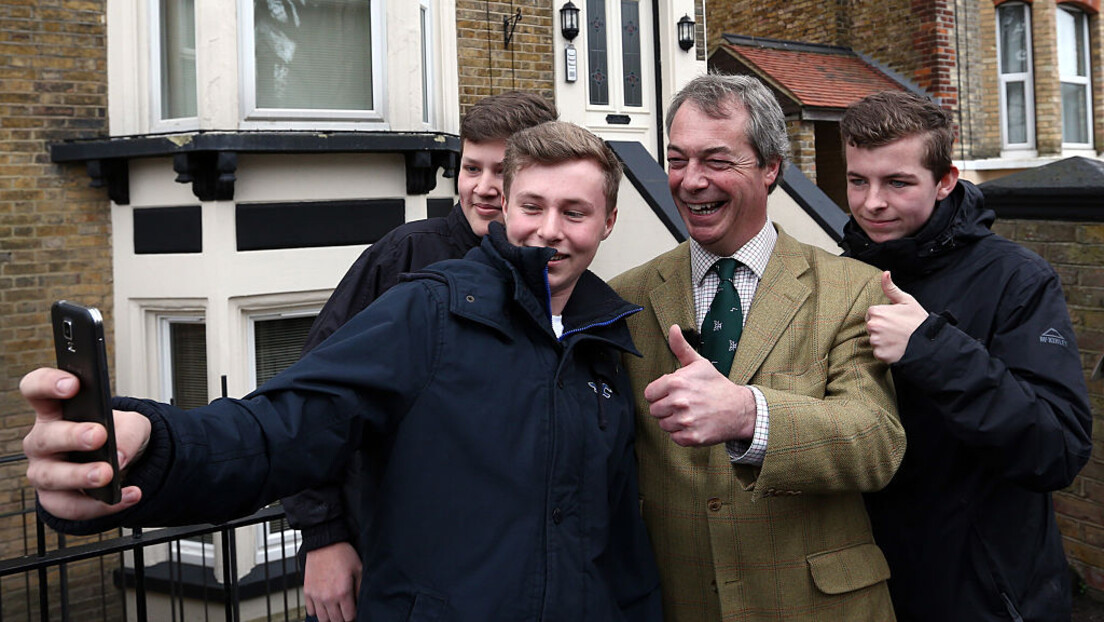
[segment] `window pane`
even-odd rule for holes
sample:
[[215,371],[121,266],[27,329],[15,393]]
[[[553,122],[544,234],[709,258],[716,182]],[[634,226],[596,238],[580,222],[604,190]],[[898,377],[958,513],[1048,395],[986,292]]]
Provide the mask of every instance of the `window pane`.
[[1057,12],[1058,53],[1060,74],[1064,77],[1073,76],[1087,77],[1085,46],[1085,15],[1079,12],[1062,9]]
[[1007,125],[1006,138],[1008,144],[1022,144],[1027,142],[1027,117],[1025,97],[1025,86],[1023,82],[1008,82],[1006,86]]
[[197,116],[196,72],[194,0],[160,0],[161,32],[160,30],[161,106],[161,119],[188,118]]
[[622,35],[622,54],[624,73],[624,97],[626,106],[639,107],[643,104],[641,72],[641,64],[639,6],[638,0],[622,0],[621,5]]
[[1020,73],[1028,71],[1027,57],[1026,7],[1021,5],[1006,5],[999,8],[998,16],[1000,28],[1000,73]]
[[352,110],[372,110],[372,50],[369,0],[254,0],[256,83],[257,106],[263,108]]
[[313,323],[314,317],[297,317],[255,321],[254,325],[255,365],[257,383],[258,387],[298,360],[310,329]]
[[421,36],[421,52],[422,64],[421,68],[422,86],[422,119],[424,123],[430,123],[429,108],[429,42],[428,38],[429,34],[428,13],[425,7],[420,7],[420,14]]
[[181,408],[188,409],[203,406],[209,402],[207,388],[206,332],[205,324],[196,322],[171,322],[169,326],[170,336],[172,392],[171,402]]
[[1062,83],[1061,88],[1062,102],[1063,143],[1089,143],[1088,117],[1086,85],[1078,84]]
[[589,99],[591,104],[600,105],[609,105],[609,93],[607,56],[606,11],[604,0],[587,0],[588,32],[589,81],[590,93]]

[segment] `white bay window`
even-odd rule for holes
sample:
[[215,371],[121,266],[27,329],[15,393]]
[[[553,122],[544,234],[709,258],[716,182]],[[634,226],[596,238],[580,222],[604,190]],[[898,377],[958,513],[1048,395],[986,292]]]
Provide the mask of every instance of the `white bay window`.
[[1032,70],[1030,13],[1028,5],[1019,3],[1005,3],[997,8],[998,50],[1000,86],[1000,103],[1002,144],[1005,149],[1035,149],[1034,96]]
[[1063,6],[1057,10],[1057,32],[1059,71],[1061,84],[1062,134],[1063,147],[1092,148],[1092,111],[1089,48],[1088,17],[1083,11]]
[[384,58],[380,25],[382,19],[379,0],[255,0],[243,5],[241,20],[242,55],[242,90],[246,120],[301,120],[322,119],[352,121],[382,120],[382,70]]

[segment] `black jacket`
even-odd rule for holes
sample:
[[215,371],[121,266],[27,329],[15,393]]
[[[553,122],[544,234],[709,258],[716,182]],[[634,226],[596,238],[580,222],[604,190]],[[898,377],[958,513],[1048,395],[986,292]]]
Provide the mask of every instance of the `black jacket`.
[[913,334],[902,359],[892,366],[901,418],[909,444],[897,475],[885,490],[866,496],[875,536],[890,563],[892,595],[899,620],[1069,620],[1071,595],[1067,567],[1049,493],[1069,485],[1090,456],[1091,416],[1080,358],[1058,276],[1044,259],[988,230],[995,217],[984,205],[979,189],[962,180],[948,198],[938,203],[931,218],[914,236],[875,245],[851,219],[842,244],[850,255],[892,273],[895,283],[918,300],[931,315]]
[[117,517],[80,524],[48,521],[66,531],[99,530],[111,524],[143,526],[219,521],[250,512],[276,498],[331,479],[362,439],[375,438],[386,467],[366,526],[363,581],[358,599],[358,620],[377,622],[417,620],[484,622],[489,620],[658,622],[661,616],[658,576],[640,511],[636,477],[632,392],[619,355],[635,351],[624,318],[638,311],[589,271],[581,277],[563,313],[564,333],[558,340],[551,327],[545,269],[552,249],[510,247],[497,224],[466,260],[441,262],[387,293],[298,362],[243,400],[224,399],[186,413],[165,405],[139,400],[119,401],[116,406],[146,413],[155,430],[146,453],[127,478],[143,490],[143,502]]
[[[445,218],[434,218],[407,223],[394,229],[364,251],[347,272],[316,319],[302,351],[309,352],[389,289],[398,283],[402,274],[419,270],[439,261],[460,258],[479,245],[480,239],[472,230],[458,203]],[[372,503],[379,464],[371,457],[379,452],[357,451],[350,458],[348,466],[339,479],[281,500],[291,526],[302,531],[301,554],[339,542],[355,542],[355,535],[361,532],[366,506]]]

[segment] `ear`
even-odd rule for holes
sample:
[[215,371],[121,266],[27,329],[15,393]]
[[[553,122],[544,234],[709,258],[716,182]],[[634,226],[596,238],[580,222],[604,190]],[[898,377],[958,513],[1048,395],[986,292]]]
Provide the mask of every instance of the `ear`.
[[780,172],[781,159],[775,159],[774,160],[767,162],[764,168],[764,177],[768,187],[776,180]]
[[615,206],[610,212],[606,218],[604,232],[600,239],[604,241],[607,239],[612,232],[615,223],[617,218],[617,207]]
[[959,177],[959,170],[953,164],[949,170],[937,183],[937,192],[936,199],[941,200],[945,198],[949,195],[956,185]]

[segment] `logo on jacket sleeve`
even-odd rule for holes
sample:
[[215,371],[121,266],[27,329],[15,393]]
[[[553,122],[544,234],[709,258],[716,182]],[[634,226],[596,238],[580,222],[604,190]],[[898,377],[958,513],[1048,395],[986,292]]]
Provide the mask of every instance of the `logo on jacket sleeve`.
[[1040,335],[1039,339],[1041,343],[1057,345],[1064,347],[1068,346],[1068,342],[1055,328],[1051,328]]

